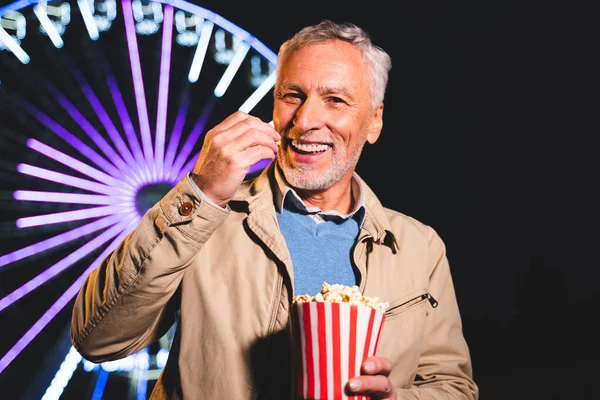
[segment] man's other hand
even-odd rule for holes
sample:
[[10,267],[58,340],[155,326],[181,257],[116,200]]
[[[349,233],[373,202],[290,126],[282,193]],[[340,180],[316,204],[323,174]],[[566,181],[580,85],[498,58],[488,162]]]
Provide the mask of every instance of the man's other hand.
[[397,394],[391,382],[388,377],[391,372],[392,366],[391,361],[384,357],[374,356],[366,359],[361,367],[361,375],[350,379],[347,385],[347,392],[351,395],[365,395],[370,396],[372,400],[397,400]]

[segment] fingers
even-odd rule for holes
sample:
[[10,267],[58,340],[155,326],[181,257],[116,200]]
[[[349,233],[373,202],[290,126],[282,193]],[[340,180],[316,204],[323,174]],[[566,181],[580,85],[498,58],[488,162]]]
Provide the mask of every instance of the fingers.
[[216,128],[220,130],[225,130],[229,129],[234,125],[247,118],[255,118],[250,115],[244,112],[240,111],[236,111],[223,120]]
[[360,395],[365,396],[367,395],[374,399],[396,399],[397,395],[388,377],[383,375],[363,375],[361,376],[355,377],[349,380],[347,387],[348,395]]
[[361,367],[362,373],[369,375],[383,375],[387,376],[391,373],[392,367],[391,361],[387,358],[383,357],[373,356],[366,359],[363,363]]
[[237,111],[207,133],[205,141],[210,143],[221,151],[235,154],[243,153],[250,149],[250,153],[254,153],[253,146],[264,146],[270,148],[272,152],[276,153],[278,149],[277,141],[281,138],[272,126],[256,117]]
[[346,388],[350,394],[363,395],[368,395],[375,399],[396,399],[397,395],[388,377],[391,372],[392,366],[391,361],[384,357],[373,356],[366,359],[361,368],[362,375],[350,379]]
[[228,203],[243,180],[252,165],[263,159],[274,159],[278,150],[276,143],[281,138],[272,126],[256,117],[237,111],[207,132],[204,141],[201,152],[192,171],[193,179],[202,192],[217,204],[222,206]]
[[234,146],[241,149],[245,149],[254,146],[264,146],[269,148],[274,152],[278,151],[278,146],[276,142],[281,139],[279,135],[272,127],[257,119],[245,119],[236,124],[236,128],[239,125],[240,134],[234,139]]
[[238,111],[229,116],[218,125],[214,127],[212,131],[217,135],[226,132],[233,136],[242,134],[246,132],[256,130],[271,136],[274,142],[280,139],[280,135],[274,129],[272,124],[266,123],[260,119],[240,111]]

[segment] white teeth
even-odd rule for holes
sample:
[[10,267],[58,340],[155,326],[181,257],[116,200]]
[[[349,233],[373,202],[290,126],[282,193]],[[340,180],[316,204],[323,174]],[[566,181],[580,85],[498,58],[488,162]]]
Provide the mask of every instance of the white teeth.
[[299,150],[306,152],[321,152],[327,150],[330,146],[326,144],[314,145],[301,144],[295,140],[292,141],[292,146]]

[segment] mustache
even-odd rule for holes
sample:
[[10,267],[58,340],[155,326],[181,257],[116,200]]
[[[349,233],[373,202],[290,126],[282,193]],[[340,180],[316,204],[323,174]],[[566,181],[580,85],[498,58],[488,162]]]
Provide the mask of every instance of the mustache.
[[327,129],[313,129],[305,131],[299,131],[293,127],[287,128],[283,127],[279,133],[282,138],[289,140],[297,140],[303,142],[319,143],[332,144],[336,141],[333,140],[333,135],[331,131]]

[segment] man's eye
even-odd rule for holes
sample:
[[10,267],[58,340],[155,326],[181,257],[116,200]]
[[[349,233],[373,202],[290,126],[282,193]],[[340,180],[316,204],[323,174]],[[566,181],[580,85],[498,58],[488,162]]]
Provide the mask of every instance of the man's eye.
[[287,102],[297,104],[295,103],[299,103],[303,101],[305,97],[303,96],[299,93],[286,93],[281,96],[281,100]]
[[329,97],[329,101],[334,103],[338,103],[342,104],[346,102],[343,99],[335,97],[331,97],[330,99]]

